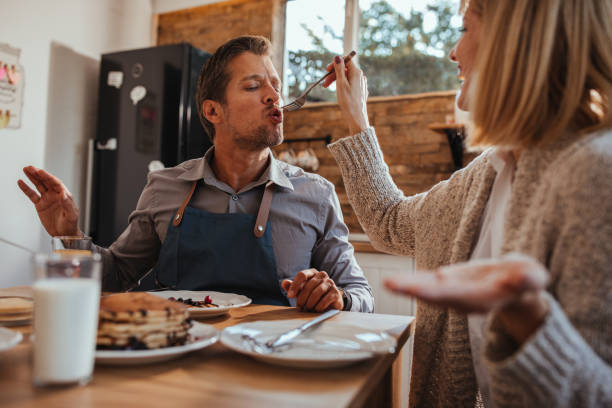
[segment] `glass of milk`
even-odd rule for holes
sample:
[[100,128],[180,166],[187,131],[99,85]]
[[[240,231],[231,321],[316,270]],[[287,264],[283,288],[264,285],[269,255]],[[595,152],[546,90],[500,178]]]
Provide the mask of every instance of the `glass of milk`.
[[39,386],[54,385],[87,384],[92,376],[96,344],[101,278],[101,258],[99,254],[69,257],[57,254],[35,256],[36,279],[33,285],[34,303],[33,373],[34,384]]

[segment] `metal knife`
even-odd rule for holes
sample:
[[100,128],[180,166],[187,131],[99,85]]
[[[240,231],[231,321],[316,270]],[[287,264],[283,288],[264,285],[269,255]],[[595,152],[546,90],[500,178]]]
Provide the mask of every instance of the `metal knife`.
[[331,309],[317,317],[296,328],[281,334],[275,338],[270,340],[265,343],[266,347],[273,349],[288,343],[309,329],[317,326],[326,320],[334,316],[340,312],[339,310],[335,309]]

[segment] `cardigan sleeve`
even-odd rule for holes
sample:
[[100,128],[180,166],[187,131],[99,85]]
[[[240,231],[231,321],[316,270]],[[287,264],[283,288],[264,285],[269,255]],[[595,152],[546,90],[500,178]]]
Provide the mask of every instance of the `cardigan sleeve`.
[[[400,190],[391,178],[388,167],[385,163],[374,129],[370,127],[359,134],[341,139],[330,145],[329,149],[339,165],[349,200],[361,224],[375,248],[389,253],[414,256],[417,243],[417,229],[421,228],[431,241],[451,240],[451,234],[443,234],[448,230],[447,226],[455,226],[459,224],[467,189],[470,183],[474,169],[482,164],[480,159],[473,160],[467,167],[456,172],[448,179],[437,184],[427,192],[408,197]],[[441,228],[435,228],[437,222]]]
[[514,344],[496,321],[491,321],[485,353],[490,368],[492,396],[498,406],[602,407],[612,405],[612,283],[612,136],[587,145],[576,154],[563,158],[562,166],[550,183],[548,214],[544,220],[550,226],[548,263],[551,279],[548,293],[550,312],[542,326],[519,348]]
[[497,407],[605,407],[612,406],[612,368],[600,356],[596,354],[568,319],[561,306],[552,296],[548,296],[550,311],[546,320],[537,332],[518,350],[508,355],[509,350],[513,350],[513,343],[495,321],[491,322],[490,339],[485,352],[490,371],[492,397]]

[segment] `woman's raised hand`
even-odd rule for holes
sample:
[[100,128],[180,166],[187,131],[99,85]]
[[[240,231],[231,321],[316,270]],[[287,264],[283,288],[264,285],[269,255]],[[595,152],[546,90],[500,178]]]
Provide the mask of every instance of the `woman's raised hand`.
[[493,312],[499,317],[507,332],[520,343],[530,336],[543,322],[548,313],[548,304],[543,295],[548,281],[548,272],[545,267],[532,258],[516,254],[512,254],[501,259],[493,260],[479,260],[445,266],[432,272],[398,276],[385,281],[385,286],[394,292],[415,297],[425,302],[443,307],[449,307],[465,313],[482,313]]
[[[336,80],[336,87],[337,97],[343,116],[346,121],[351,135],[358,133],[369,127],[369,123],[367,113],[367,99],[368,95],[367,84],[367,80],[362,71],[354,64],[352,60],[345,65],[343,60],[339,55],[334,58],[333,68],[336,72],[329,76],[323,84],[324,87],[327,87]],[[328,69],[332,68],[331,64]]]
[[78,227],[78,218],[79,212],[71,194],[59,179],[43,170],[31,166],[23,168],[24,173],[37,189],[38,193],[30,188],[24,181],[18,179],[18,185],[24,193],[33,203],[43,226],[51,236],[57,236],[80,235]]

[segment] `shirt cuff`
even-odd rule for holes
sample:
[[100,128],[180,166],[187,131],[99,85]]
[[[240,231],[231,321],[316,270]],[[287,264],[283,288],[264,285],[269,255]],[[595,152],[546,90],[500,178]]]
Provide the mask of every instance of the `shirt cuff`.
[[352,298],[350,294],[350,293],[343,289],[342,291],[343,295],[344,293],[343,298],[344,303],[342,311],[350,311],[352,307]]

